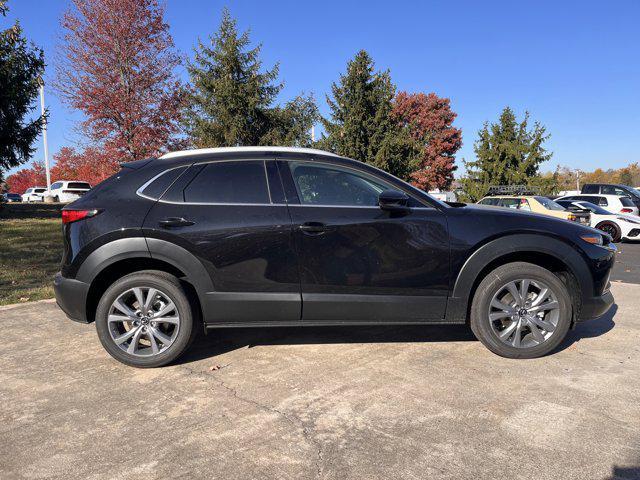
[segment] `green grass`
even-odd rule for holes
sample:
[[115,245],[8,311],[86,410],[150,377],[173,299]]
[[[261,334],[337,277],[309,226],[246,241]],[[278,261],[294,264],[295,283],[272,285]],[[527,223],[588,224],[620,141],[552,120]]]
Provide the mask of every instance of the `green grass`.
[[40,204],[3,204],[0,213],[0,305],[38,300],[53,297],[53,276],[59,269],[62,251],[62,241],[60,211],[60,205]]

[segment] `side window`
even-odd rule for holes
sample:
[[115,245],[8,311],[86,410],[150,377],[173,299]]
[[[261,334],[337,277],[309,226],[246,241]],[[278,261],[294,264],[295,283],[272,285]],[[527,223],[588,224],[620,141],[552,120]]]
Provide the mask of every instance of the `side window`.
[[500,206],[512,209],[517,209],[520,203],[521,199],[519,198],[504,198],[500,200]]
[[626,207],[631,207],[635,206],[631,198],[629,197],[620,197],[619,199],[622,205]]
[[183,167],[171,169],[164,172],[148,184],[140,193],[143,195],[156,199],[160,198],[164,193],[181,174],[185,171],[187,167]]
[[58,189],[62,187],[62,182],[55,182],[55,183],[51,185],[51,189]]
[[528,200],[523,198],[520,202],[519,209],[526,211],[531,211],[531,209]]
[[196,203],[262,204],[270,204],[270,200],[266,178],[264,161],[221,161],[207,164],[193,180],[184,188],[184,201]]
[[608,200],[604,197],[597,197],[598,199],[598,205],[603,206],[608,206]]
[[323,164],[315,164],[308,162],[288,162],[301,204],[306,205],[368,206],[378,206],[378,195],[383,191],[397,188],[380,180],[350,169]]
[[585,185],[583,188],[583,192],[581,193],[590,194],[595,194],[600,193],[597,185]]

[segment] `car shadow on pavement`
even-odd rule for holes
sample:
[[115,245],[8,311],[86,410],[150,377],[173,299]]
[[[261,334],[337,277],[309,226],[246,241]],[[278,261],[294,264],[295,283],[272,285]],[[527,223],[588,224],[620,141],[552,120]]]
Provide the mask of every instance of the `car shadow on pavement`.
[[255,346],[276,345],[333,344],[400,343],[468,341],[477,341],[468,325],[437,325],[415,326],[388,325],[382,326],[368,326],[323,327],[282,327],[209,329],[207,335],[201,335],[187,352],[175,364],[188,363],[208,358],[242,348],[250,348]]
[[[191,347],[175,364],[183,364],[214,357],[237,349],[271,345],[338,344],[395,343],[417,343],[467,341],[477,341],[468,325],[449,325],[406,326],[398,325],[373,326],[315,327],[294,327],[232,328],[210,329],[207,335],[200,335]],[[618,305],[614,305],[607,314],[598,319],[580,323],[568,333],[566,338],[554,352],[561,351],[584,338],[591,338],[605,334],[615,326],[613,319]]]
[[591,338],[598,337],[607,333],[615,327],[615,323],[613,319],[618,309],[617,304],[614,304],[605,315],[596,319],[577,323],[574,329],[570,330],[564,340],[557,349],[552,352],[552,354],[565,349],[585,338]]

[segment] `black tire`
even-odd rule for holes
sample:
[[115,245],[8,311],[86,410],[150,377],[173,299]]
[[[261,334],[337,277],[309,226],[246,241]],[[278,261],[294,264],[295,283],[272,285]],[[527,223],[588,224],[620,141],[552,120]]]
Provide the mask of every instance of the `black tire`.
[[[550,271],[534,264],[523,262],[513,262],[499,267],[488,274],[480,283],[473,298],[470,316],[470,325],[476,337],[492,352],[503,357],[516,359],[525,358],[535,358],[543,356],[555,349],[564,339],[571,325],[573,306],[567,287],[562,280]],[[528,279],[546,284],[556,297],[558,304],[558,318],[556,327],[546,340],[538,345],[527,347],[516,347],[508,345],[499,339],[497,334],[492,327],[489,318],[490,304],[493,298],[508,282]]]
[[56,203],[60,203],[60,200],[58,196],[55,196],[54,198],[54,202]]
[[[146,270],[127,275],[114,282],[104,293],[98,305],[96,312],[96,329],[102,345],[113,358],[127,365],[140,368],[150,368],[164,366],[174,361],[183,354],[196,337],[198,332],[198,320],[193,307],[180,283],[176,277],[162,271]],[[145,357],[130,354],[122,350],[114,341],[109,330],[108,316],[112,305],[120,295],[135,287],[153,288],[164,292],[175,305],[180,321],[177,335],[169,347],[159,353]]]
[[612,241],[618,243],[621,239],[621,230],[618,225],[613,222],[609,221],[604,221],[598,224],[594,227],[610,235],[612,239]]

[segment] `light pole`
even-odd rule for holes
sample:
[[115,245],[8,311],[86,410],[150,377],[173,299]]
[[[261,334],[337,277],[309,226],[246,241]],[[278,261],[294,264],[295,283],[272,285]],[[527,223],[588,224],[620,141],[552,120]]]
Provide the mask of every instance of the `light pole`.
[[47,194],[50,195],[50,189],[51,185],[50,172],[49,157],[48,152],[47,129],[47,120],[45,116],[45,111],[44,86],[44,82],[42,78],[40,78],[40,88],[41,110],[43,121],[43,130],[44,152],[45,166],[47,186]]

